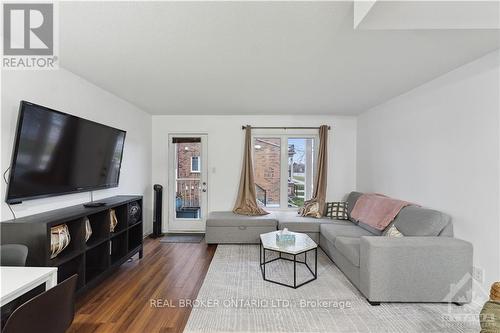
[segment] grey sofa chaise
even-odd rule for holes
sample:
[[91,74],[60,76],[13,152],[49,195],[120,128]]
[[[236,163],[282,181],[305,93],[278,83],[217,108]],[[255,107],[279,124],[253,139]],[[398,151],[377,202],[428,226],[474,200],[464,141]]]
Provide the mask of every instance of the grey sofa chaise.
[[[298,216],[295,212],[275,212],[263,217],[249,217],[236,215],[230,212],[212,212],[207,220],[206,243],[259,243],[259,234],[285,228],[293,231],[306,233],[317,242],[321,248],[367,299],[373,305],[383,302],[451,302],[459,304],[471,302],[472,282],[470,278],[472,271],[472,245],[468,242],[454,238],[451,218],[445,214],[434,210],[413,206],[403,208],[392,223],[405,237],[386,237],[356,221],[306,218]],[[349,216],[361,192],[351,192],[347,199]]]

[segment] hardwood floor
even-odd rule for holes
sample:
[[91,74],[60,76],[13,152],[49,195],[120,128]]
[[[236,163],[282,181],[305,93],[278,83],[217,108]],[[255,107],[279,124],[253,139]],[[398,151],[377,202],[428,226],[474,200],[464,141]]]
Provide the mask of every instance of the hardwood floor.
[[[162,332],[182,332],[191,311],[190,307],[176,307],[180,299],[195,299],[201,286],[216,249],[216,245],[208,245],[204,243],[164,243],[147,238],[144,245],[144,258],[140,260],[135,255],[132,261],[124,264],[113,274],[96,287],[77,300],[75,319],[69,331],[73,333],[108,332]],[[163,300],[162,304],[155,300]],[[151,304],[156,302],[156,307]]]

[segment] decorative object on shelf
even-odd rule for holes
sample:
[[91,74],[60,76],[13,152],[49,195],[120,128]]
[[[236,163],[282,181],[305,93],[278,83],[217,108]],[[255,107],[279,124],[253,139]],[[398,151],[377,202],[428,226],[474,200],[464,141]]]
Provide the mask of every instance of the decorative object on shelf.
[[51,254],[50,259],[54,259],[59,254],[69,245],[71,239],[70,235],[69,230],[66,224],[61,224],[51,228]]
[[137,202],[133,202],[128,205],[128,218],[129,224],[134,224],[140,221],[141,219],[141,207],[139,203]]
[[283,246],[294,245],[295,243],[296,238],[294,234],[289,232],[287,228],[284,228],[284,229],[276,233],[276,242],[278,246]]
[[117,218],[115,209],[111,209],[110,212],[109,219],[110,217],[110,232],[114,232],[115,228],[118,223],[118,219]]
[[84,218],[85,226],[85,242],[87,242],[89,238],[90,238],[92,234],[92,230],[89,218],[87,217]]
[[495,333],[500,332],[500,282],[496,282],[492,284],[490,292],[490,300],[485,303],[482,310],[481,309],[480,317],[481,333]]

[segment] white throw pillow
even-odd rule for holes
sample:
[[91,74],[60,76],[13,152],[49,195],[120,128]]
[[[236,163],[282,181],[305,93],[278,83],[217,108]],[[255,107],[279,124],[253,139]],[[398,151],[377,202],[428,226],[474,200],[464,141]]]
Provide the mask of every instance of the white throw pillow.
[[384,236],[389,237],[404,237],[404,235],[393,225],[391,225],[386,231],[384,234]]

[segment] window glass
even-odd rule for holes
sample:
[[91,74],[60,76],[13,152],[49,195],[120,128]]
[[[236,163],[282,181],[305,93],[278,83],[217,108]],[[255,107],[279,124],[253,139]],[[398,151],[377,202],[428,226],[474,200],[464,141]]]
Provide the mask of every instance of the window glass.
[[280,207],[281,154],[281,138],[256,137],[253,141],[254,152],[253,156],[254,162],[254,174],[257,197],[258,202],[264,206],[269,207]]
[[179,138],[179,142],[175,143],[176,168],[175,173],[175,181],[176,197],[175,201],[176,209],[176,218],[199,218],[201,213],[200,206],[201,187],[200,180],[200,166],[201,142],[183,141],[183,138]]
[[199,162],[199,158],[198,156],[194,156],[192,157],[191,158],[191,171],[194,172],[199,172],[200,170]]
[[[313,137],[295,137],[283,135],[274,137],[253,137],[253,152],[254,172],[257,200],[262,206],[277,208],[282,208],[280,197],[282,187],[287,189],[286,207],[295,208],[302,207],[305,201],[312,197],[315,162],[315,141]],[[287,150],[282,152],[281,147],[282,142],[287,144]],[[281,176],[281,171],[286,169],[286,174]],[[282,167],[282,163],[286,163],[286,168]],[[286,153],[286,157],[281,155]]]
[[288,207],[300,207],[304,205],[304,201],[312,198],[313,184],[314,160],[314,138],[288,138],[288,154],[287,179]]

